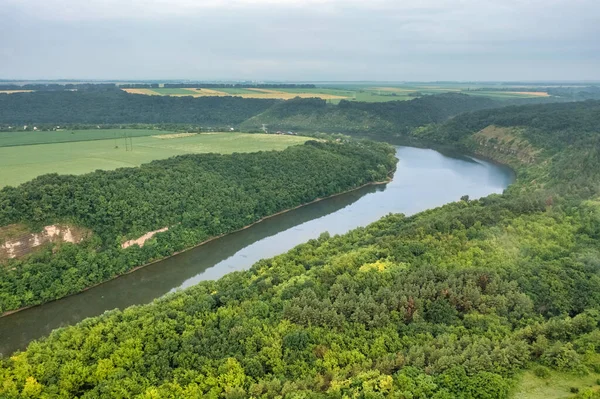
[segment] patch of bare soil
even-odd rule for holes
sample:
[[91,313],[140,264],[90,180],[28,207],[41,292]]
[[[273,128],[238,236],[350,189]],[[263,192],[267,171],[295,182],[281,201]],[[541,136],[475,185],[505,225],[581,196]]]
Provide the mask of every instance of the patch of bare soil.
[[164,228],[149,232],[140,237],[139,238],[127,241],[120,246],[123,248],[127,248],[133,245],[138,245],[142,247],[146,241],[152,238],[155,234],[166,231],[170,228],[166,227],[165,227]]
[[77,244],[91,235],[91,231],[87,229],[75,226],[67,225],[55,225],[45,226],[41,232],[35,233],[31,233],[27,227],[21,224],[8,225],[0,228],[0,260],[16,258],[26,255],[32,252],[37,248],[47,243],[64,242]]

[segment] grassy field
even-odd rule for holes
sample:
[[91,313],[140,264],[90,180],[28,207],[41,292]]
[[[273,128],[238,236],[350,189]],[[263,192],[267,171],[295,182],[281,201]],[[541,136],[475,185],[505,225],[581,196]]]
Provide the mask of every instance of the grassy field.
[[81,174],[100,169],[107,170],[135,166],[154,160],[184,154],[217,152],[215,153],[254,152],[264,150],[282,150],[292,145],[300,144],[306,141],[306,137],[257,134],[227,133],[209,133],[190,135],[167,135],[162,131],[154,133],[159,137],[149,136],[132,138],[133,150],[126,148],[124,139],[117,140],[116,145],[113,139],[4,147],[0,147],[0,188],[6,186],[15,186],[47,173],[72,174]]
[[511,397],[518,399],[564,399],[576,396],[571,391],[572,387],[577,388],[581,392],[587,389],[599,390],[598,379],[600,375],[592,373],[585,376],[580,376],[573,374],[554,371],[550,371],[550,375],[546,378],[536,377],[532,371],[527,371],[522,375],[520,383]]
[[148,129],[88,129],[86,130],[69,130],[47,131],[28,131],[0,132],[0,147],[40,144],[45,144],[71,142],[110,139],[123,141],[123,136],[138,137],[172,133],[164,131]]

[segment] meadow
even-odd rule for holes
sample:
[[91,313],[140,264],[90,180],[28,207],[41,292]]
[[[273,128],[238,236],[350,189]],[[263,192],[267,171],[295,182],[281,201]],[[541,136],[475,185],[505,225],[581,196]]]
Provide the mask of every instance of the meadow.
[[575,388],[581,391],[588,390],[597,391],[600,389],[598,375],[597,373],[592,373],[580,375],[573,372],[563,372],[547,369],[547,375],[537,376],[533,371],[529,370],[523,373],[519,382],[513,393],[513,398],[528,399],[566,399],[574,396],[574,392],[570,389]]
[[[187,136],[166,134],[162,131],[139,130],[140,136],[127,139],[121,138],[114,140],[112,130],[98,131],[93,130],[97,134],[106,134],[109,138],[102,140],[93,139],[86,141],[57,142],[50,144],[43,144],[0,147],[0,187],[18,185],[45,173],[72,174],[84,174],[98,169],[107,170],[137,166],[154,160],[192,153],[219,153],[224,154],[273,150],[283,150],[289,146],[304,143],[307,139],[306,137],[257,134],[227,133],[206,133]],[[160,137],[149,136],[149,131]],[[63,132],[43,132],[43,134],[58,133]]]
[[0,147],[40,144],[45,144],[71,142],[96,140],[117,139],[121,139],[125,136],[132,137],[138,137],[165,134],[165,132],[151,129],[97,129],[75,130],[68,129],[60,130],[52,131],[18,131],[0,132]]

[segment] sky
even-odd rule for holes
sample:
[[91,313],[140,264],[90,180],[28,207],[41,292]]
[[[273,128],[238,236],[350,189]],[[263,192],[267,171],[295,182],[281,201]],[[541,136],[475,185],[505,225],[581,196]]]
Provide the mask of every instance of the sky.
[[149,79],[321,81],[499,81],[600,80],[600,0],[263,0],[0,0],[0,79],[99,79],[144,80]]

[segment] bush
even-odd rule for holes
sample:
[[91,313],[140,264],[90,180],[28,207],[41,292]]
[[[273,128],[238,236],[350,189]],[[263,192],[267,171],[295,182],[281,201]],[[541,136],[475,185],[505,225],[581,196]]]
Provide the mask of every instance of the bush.
[[545,379],[550,377],[550,371],[547,367],[543,366],[538,366],[533,369],[534,376],[535,374],[537,377]]

